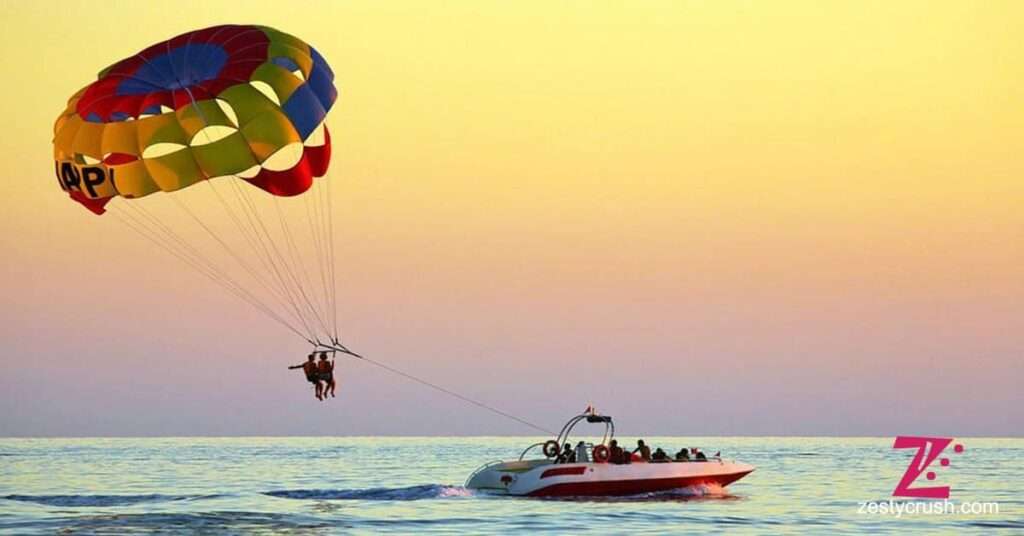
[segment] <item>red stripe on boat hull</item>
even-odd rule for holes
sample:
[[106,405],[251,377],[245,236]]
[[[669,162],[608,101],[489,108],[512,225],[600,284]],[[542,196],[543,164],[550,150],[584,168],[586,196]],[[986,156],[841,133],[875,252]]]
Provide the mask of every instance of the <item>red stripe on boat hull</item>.
[[541,474],[540,479],[563,475],[580,475],[585,473],[587,468],[586,466],[581,466],[577,467],[571,467],[548,469]]
[[530,496],[544,497],[555,496],[604,496],[631,495],[663,491],[705,484],[714,484],[725,486],[749,474],[751,470],[731,474],[695,476],[655,479],[615,480],[568,482],[551,485],[529,493]]

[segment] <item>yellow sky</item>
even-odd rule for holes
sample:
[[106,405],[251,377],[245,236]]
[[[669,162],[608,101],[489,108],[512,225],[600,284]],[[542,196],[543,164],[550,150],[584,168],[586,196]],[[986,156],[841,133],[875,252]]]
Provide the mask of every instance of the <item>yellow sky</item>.
[[[563,351],[594,352],[606,371],[640,335],[653,371],[680,373],[679,353],[703,371],[723,362],[751,367],[751,378],[733,382],[753,389],[754,376],[807,361],[821,363],[822,373],[776,379],[778,389],[863,374],[895,357],[927,369],[943,351],[945,372],[929,379],[892,379],[881,392],[927,395],[931,385],[955,385],[954,371],[975,390],[985,385],[992,407],[1021,396],[1004,371],[1021,372],[1024,245],[1024,57],[1023,2],[808,2],[427,2],[219,3],[4,3],[0,95],[4,119],[0,237],[7,273],[9,340],[29,349],[53,311],[24,316],[41,298],[70,317],[99,314],[109,323],[199,299],[189,290],[199,278],[183,269],[153,278],[166,263],[153,250],[70,202],[57,186],[50,159],[52,124],[68,97],[105,66],[152,43],[194,29],[226,22],[266,24],[299,36],[320,50],[333,67],[342,93],[328,120],[335,143],[334,176],[343,179],[338,207],[345,253],[346,320],[365,345],[403,355],[411,348],[389,340],[429,337],[444,364],[500,360],[508,377],[526,374],[506,362],[513,357],[532,367]],[[162,297],[134,307],[100,289],[123,286],[164,289]],[[88,313],[98,300],[117,310]],[[231,312],[230,297],[209,307]],[[613,351],[588,346],[596,335]],[[596,375],[583,383],[596,389],[604,383]],[[469,373],[487,388],[486,371]],[[750,340],[723,344],[733,333]],[[540,346],[509,344],[526,337]],[[846,357],[828,357],[840,345]],[[793,423],[803,418],[793,402]]]

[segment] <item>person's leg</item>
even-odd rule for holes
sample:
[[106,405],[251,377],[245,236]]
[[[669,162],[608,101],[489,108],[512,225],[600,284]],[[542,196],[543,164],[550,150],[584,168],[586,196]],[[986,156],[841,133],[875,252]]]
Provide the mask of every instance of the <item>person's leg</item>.
[[321,382],[317,381],[316,383],[315,381],[315,395],[318,400],[322,400],[323,399],[322,394],[322,387]]

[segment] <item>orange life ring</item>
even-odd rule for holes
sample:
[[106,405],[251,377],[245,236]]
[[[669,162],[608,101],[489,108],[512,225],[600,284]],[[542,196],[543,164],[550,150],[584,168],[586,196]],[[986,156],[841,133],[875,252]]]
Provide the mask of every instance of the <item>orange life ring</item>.
[[559,444],[553,440],[549,440],[544,443],[542,451],[546,457],[551,458],[557,457],[561,450]]
[[604,445],[598,445],[593,448],[592,455],[593,453],[593,459],[595,463],[604,463],[608,461],[610,457],[610,451],[608,447]]

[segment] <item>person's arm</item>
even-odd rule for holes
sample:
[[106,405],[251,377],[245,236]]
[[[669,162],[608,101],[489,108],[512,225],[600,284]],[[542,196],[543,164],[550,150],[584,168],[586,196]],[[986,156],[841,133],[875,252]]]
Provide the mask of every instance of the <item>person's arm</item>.
[[289,366],[288,369],[296,369],[303,368],[304,364],[300,364],[300,365]]

